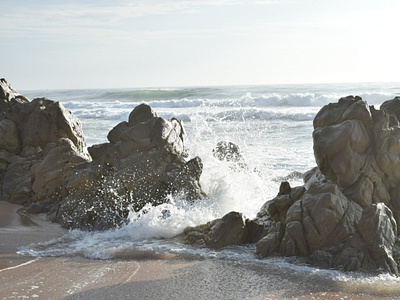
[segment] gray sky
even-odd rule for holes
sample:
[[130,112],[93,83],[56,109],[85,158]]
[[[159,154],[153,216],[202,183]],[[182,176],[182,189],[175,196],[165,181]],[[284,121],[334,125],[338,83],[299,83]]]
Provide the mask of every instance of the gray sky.
[[400,1],[394,0],[249,0],[245,1],[233,0],[133,0],[129,1],[117,0],[71,1],[47,0],[0,0],[0,76],[8,79],[17,90],[30,89],[151,87],[290,83],[308,83],[400,81],[399,34]]

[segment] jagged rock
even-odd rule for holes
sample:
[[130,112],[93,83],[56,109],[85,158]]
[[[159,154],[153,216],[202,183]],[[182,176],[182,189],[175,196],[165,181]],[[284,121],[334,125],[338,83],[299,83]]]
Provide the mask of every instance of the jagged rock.
[[1,121],[0,122],[0,149],[13,153],[19,153],[20,149],[20,143],[17,132],[17,128],[15,124],[15,123],[10,120],[6,119],[5,119]]
[[[18,145],[13,145],[14,149],[12,152],[17,151],[29,146],[35,147],[38,146],[44,149],[48,143],[54,143],[61,138],[69,138],[81,152],[85,152],[86,150],[81,123],[72,113],[66,110],[62,104],[45,98],[40,98],[29,101],[29,99],[18,94],[5,79],[0,79],[0,119],[3,127],[7,125],[8,137],[12,137],[9,142],[15,143],[15,137],[10,136],[12,128],[11,121],[15,124],[19,141]],[[4,149],[5,145],[0,145],[0,149]]]
[[86,148],[80,121],[64,108],[60,103],[44,98],[35,99],[31,101],[17,93],[6,80],[1,79],[0,88],[0,199],[28,206],[31,213],[48,212],[50,219],[70,228],[93,229],[99,230],[118,226],[124,223],[130,209],[139,210],[146,204],[158,205],[169,200],[169,195],[184,194],[189,201],[204,197],[199,181],[203,166],[200,158],[196,157],[188,161],[185,146],[186,133],[182,124],[178,119],[164,120],[149,105],[141,104],[130,113],[129,121],[118,124],[107,136],[110,142],[90,147],[88,153]]
[[[267,211],[272,220],[286,224],[286,215],[288,210],[293,204],[295,202],[303,195],[305,191],[305,187],[296,187],[292,189],[288,182],[282,182],[280,186],[279,194],[275,198],[271,200],[268,206]],[[260,210],[263,211],[263,208]]]
[[[314,154],[319,168],[328,180],[341,186],[345,187],[350,186],[357,181],[361,169],[365,164],[367,157],[366,152],[371,144],[371,139],[368,132],[362,122],[355,120],[347,120],[341,123],[321,128],[316,128],[313,134],[314,142]],[[352,164],[343,164],[343,161],[348,161]]]
[[266,235],[259,239],[256,243],[256,253],[262,257],[266,257],[274,254],[279,252],[280,245],[283,238],[283,235],[285,231],[285,225],[280,222],[275,222],[277,223],[273,223],[268,227],[268,231]]
[[362,100],[362,98],[358,96],[347,96],[349,97],[342,98],[336,103],[331,103],[323,107],[318,113],[314,119],[313,124],[315,128],[321,128],[341,123],[347,120],[358,120],[366,124],[372,124],[372,116],[368,105],[366,101]]
[[45,98],[40,98],[26,104],[26,117],[21,122],[19,126],[21,130],[20,134],[22,142],[22,147],[31,146],[40,146],[43,150],[47,144],[56,142],[61,138],[66,138],[71,140],[80,152],[85,152],[85,143],[81,123],[72,113],[66,110],[62,104]]
[[13,105],[16,103],[24,103],[29,102],[29,99],[19,94],[18,93],[11,85],[6,79],[2,78],[0,80],[0,109],[1,111],[0,116],[0,120],[3,119],[4,110],[8,109]]
[[195,227],[188,227],[185,229],[183,234],[185,242],[189,244],[201,245],[205,245],[212,248],[219,249],[231,245],[240,245],[248,243],[253,243],[260,239],[263,233],[263,226],[244,217],[243,214],[236,212],[230,212],[221,218]]
[[359,97],[350,96],[322,108],[314,120],[314,153],[318,167],[304,175],[307,192],[287,210],[286,219],[279,222],[286,221],[285,235],[281,243],[280,253],[290,256],[295,255],[310,256],[310,262],[344,268],[346,270],[359,270],[370,271],[382,268],[394,274],[398,272],[392,256],[400,213],[399,189],[400,179],[400,149],[400,131],[397,112],[400,111],[400,101],[396,98],[384,103],[381,110],[370,107]]
[[168,201],[168,196],[183,193],[189,201],[193,201],[204,196],[199,181],[203,166],[200,158],[196,157],[188,161],[185,160],[186,154],[184,144],[186,136],[183,126],[178,120],[174,119],[169,121],[159,117],[139,118],[137,111],[151,111],[151,109],[145,109],[146,105],[141,105],[141,109],[136,111],[134,120],[140,119],[142,122],[121,123],[114,128],[108,136],[112,142],[90,147],[89,151],[93,156],[93,161],[78,169],[68,176],[65,188],[69,195],[61,201],[59,212],[53,216],[54,220],[63,224],[68,227],[91,229],[103,229],[120,225],[125,221],[130,209],[138,211],[147,204],[158,205]]
[[386,112],[389,115],[390,119],[390,127],[397,126],[399,125],[400,115],[400,97],[398,96],[393,99],[388,101],[386,101],[382,104],[380,108]]
[[[281,183],[278,195],[264,204],[253,221],[263,227],[256,243],[257,252],[262,258],[276,253],[287,256],[300,256],[307,257],[310,264],[331,268],[339,268],[344,270],[373,272],[381,270],[397,275],[400,261],[400,246],[396,242],[400,219],[400,103],[399,97],[382,104],[381,110],[377,110],[358,97],[349,96],[323,107],[314,119],[314,151],[317,167],[304,174],[304,186],[291,188],[288,182]],[[201,234],[206,245],[210,245],[209,238],[211,229]],[[241,236],[235,229],[231,233]]]
[[334,247],[338,247],[356,232],[356,227],[358,222],[361,217],[362,210],[359,205],[347,199],[340,191],[339,187],[334,184],[325,183],[320,185],[312,185],[307,191],[302,198],[293,204],[287,212],[285,235],[282,241],[281,248],[281,253],[287,256],[306,256],[311,254],[316,250],[322,250]]
[[393,249],[396,241],[397,233],[397,225],[389,208],[383,203],[376,204],[373,204],[364,209],[357,228],[359,233],[363,240],[372,258],[376,265],[376,268],[382,268],[394,274],[398,274],[398,268],[392,256]]

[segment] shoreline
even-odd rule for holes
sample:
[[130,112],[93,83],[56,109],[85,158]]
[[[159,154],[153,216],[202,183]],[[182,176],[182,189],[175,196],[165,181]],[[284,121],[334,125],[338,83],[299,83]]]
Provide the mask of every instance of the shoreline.
[[400,290],[395,287],[377,287],[370,289],[367,283],[362,285],[354,283],[338,282],[312,274],[300,276],[287,269],[276,266],[261,265],[233,261],[204,259],[187,260],[171,257],[152,259],[129,259],[95,260],[76,256],[50,257],[28,257],[15,254],[18,248],[32,243],[45,242],[69,232],[56,224],[50,223],[41,216],[34,215],[25,217],[18,213],[20,206],[0,201],[0,245],[0,299],[32,298],[47,299],[120,299],[124,298],[135,299],[342,299],[392,299],[399,296]]

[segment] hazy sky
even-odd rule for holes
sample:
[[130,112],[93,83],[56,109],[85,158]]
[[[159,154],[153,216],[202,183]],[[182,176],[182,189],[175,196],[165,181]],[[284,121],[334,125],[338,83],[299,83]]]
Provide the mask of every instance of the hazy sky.
[[400,81],[400,51],[399,32],[400,0],[249,0],[245,1],[233,0],[104,0],[84,1],[0,0],[0,76],[8,79],[16,89],[97,88],[165,86],[295,83],[363,82],[370,81]]

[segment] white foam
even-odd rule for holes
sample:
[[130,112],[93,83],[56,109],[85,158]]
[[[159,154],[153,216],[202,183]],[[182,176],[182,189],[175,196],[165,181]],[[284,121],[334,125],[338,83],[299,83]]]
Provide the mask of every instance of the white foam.
[[[384,277],[363,277],[356,274],[314,268],[293,264],[284,259],[272,258],[260,260],[255,256],[255,246],[230,247],[218,251],[185,245],[172,238],[183,231],[185,227],[198,225],[220,217],[231,211],[239,211],[249,218],[253,218],[264,203],[276,195],[280,183],[279,179],[294,171],[304,172],[315,166],[312,145],[312,120],[322,106],[349,94],[360,95],[371,104],[378,104],[393,97],[400,89],[396,88],[386,91],[378,86],[349,86],[283,86],[215,88],[192,88],[180,90],[150,91],[139,91],[121,90],[110,92],[106,90],[92,91],[58,91],[51,95],[44,95],[51,99],[62,100],[66,107],[82,120],[89,144],[105,142],[108,131],[120,121],[126,121],[132,109],[138,104],[144,101],[151,105],[159,115],[169,119],[176,116],[183,121],[188,133],[187,145],[191,157],[199,155],[203,162],[204,168],[201,178],[201,184],[208,197],[191,205],[181,196],[170,197],[170,202],[156,207],[146,206],[141,212],[130,212],[128,224],[120,228],[103,232],[86,232],[75,230],[60,238],[44,243],[32,245],[20,249],[21,254],[35,256],[79,255],[99,259],[110,259],[123,252],[138,251],[228,259],[266,263],[303,272],[311,272],[343,282],[356,280],[376,282],[393,279]],[[241,148],[244,168],[233,162],[222,162],[213,157],[212,150],[220,140],[233,142]],[[301,179],[295,178],[290,184],[301,184]]]

